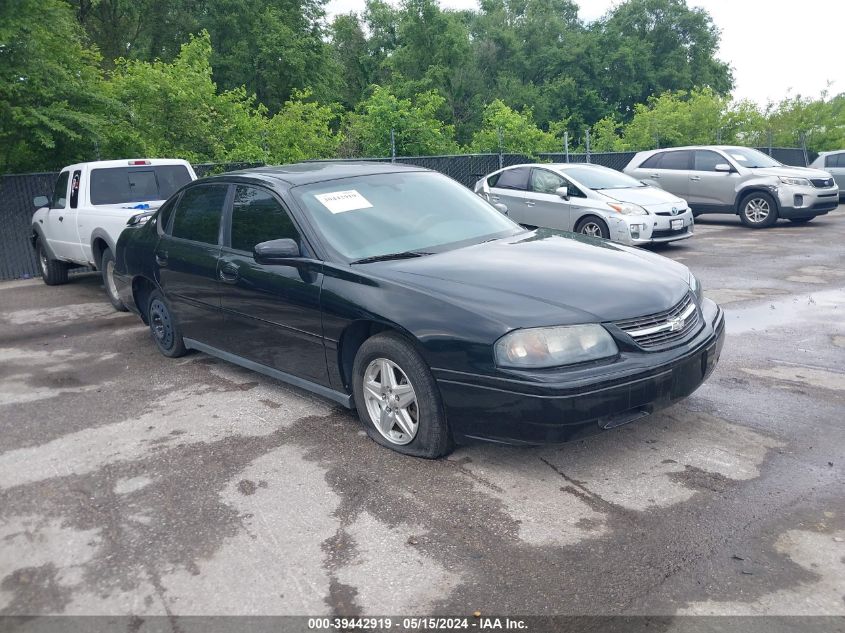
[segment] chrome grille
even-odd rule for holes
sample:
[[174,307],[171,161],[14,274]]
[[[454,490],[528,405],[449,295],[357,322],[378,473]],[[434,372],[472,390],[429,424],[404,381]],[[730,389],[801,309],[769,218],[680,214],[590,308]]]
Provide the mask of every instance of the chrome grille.
[[835,184],[833,178],[826,178],[822,179],[811,179],[811,182],[815,188],[826,188],[831,187]]
[[666,346],[683,341],[699,331],[701,325],[698,311],[691,295],[688,294],[677,304],[668,310],[650,315],[616,322],[617,326],[628,334],[640,346],[647,349]]

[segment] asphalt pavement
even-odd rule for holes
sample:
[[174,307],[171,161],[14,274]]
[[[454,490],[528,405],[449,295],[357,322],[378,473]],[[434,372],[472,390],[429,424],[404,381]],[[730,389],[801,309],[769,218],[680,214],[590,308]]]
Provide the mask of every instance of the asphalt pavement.
[[727,313],[727,337],[720,364],[707,383],[686,401],[634,424],[563,446],[518,449],[482,444],[458,448],[448,459],[430,461],[404,457],[370,442],[355,415],[310,394],[196,352],[175,361],[158,355],[146,328],[134,315],[112,311],[96,274],[75,275],[67,286],[47,287],[37,280],[0,283],[0,615],[71,614],[139,615],[276,614],[621,614],[845,615],[845,206],[804,226],[782,223],[769,230],[749,231],[732,218],[699,218],[694,238],[657,251],[689,266]]

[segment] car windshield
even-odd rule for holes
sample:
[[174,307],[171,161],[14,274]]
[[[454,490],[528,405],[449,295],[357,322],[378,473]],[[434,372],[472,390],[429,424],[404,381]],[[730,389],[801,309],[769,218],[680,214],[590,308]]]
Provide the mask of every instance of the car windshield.
[[473,243],[517,233],[522,229],[468,189],[444,176],[429,172],[404,172],[345,178],[297,187],[291,190],[330,246],[347,260],[355,260],[409,253],[426,253],[447,249],[450,245]]
[[597,166],[580,166],[566,169],[563,173],[567,174],[579,183],[588,188],[594,190],[609,189],[632,188],[645,187],[643,183],[613,169]]
[[782,164],[769,156],[757,150],[746,148],[732,147],[724,150],[729,156],[741,166],[749,168],[765,168],[782,166]]

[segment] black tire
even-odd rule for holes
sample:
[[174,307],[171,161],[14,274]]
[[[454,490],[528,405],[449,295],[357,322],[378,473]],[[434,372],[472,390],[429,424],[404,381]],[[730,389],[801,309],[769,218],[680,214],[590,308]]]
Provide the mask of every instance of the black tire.
[[[452,450],[453,444],[439,390],[428,366],[411,344],[399,334],[385,332],[372,337],[363,343],[357,353],[353,365],[353,393],[359,416],[370,438],[381,445],[407,455],[431,459],[446,455]],[[391,440],[378,429],[370,413],[364,391],[365,374],[372,363],[377,368],[381,359],[389,361],[399,369],[399,373],[393,373],[395,379],[398,375],[397,387],[404,386],[402,379],[406,379],[416,397],[414,403],[404,410],[416,413],[416,430],[412,440],[402,433],[398,423],[388,423],[392,429],[389,434],[404,435],[404,442]],[[372,401],[372,407],[383,410],[386,405],[389,412],[391,394],[382,392],[384,402]],[[379,371],[380,381],[386,382]]]
[[107,248],[103,253],[100,262],[100,268],[107,297],[115,310],[123,312],[127,311],[126,307],[120,299],[117,292],[113,277],[115,259],[111,250]]
[[68,279],[68,266],[64,263],[50,258],[45,248],[39,240],[37,247],[37,251],[42,278],[46,285],[59,285],[67,283]]
[[758,229],[771,227],[777,222],[778,216],[778,210],[776,202],[772,196],[764,192],[752,192],[742,198],[739,207],[739,214],[741,222],[747,227]]
[[169,303],[158,289],[150,293],[147,311],[149,325],[152,337],[160,352],[165,356],[173,358],[185,355],[186,351],[182,334],[177,322],[172,314]]
[[610,235],[608,227],[604,221],[596,216],[589,215],[583,218],[578,222],[575,228],[575,232],[594,237],[600,237],[605,239],[609,239]]
[[790,218],[789,221],[795,224],[805,224],[813,220],[815,216],[814,217],[800,218]]

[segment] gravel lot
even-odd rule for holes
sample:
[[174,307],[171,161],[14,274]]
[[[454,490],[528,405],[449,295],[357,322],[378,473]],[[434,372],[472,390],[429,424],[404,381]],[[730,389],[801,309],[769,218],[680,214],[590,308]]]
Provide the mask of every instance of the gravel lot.
[[728,335],[720,365],[707,384],[686,401],[660,414],[591,439],[557,447],[517,449],[478,445],[461,448],[444,461],[405,458],[368,441],[354,415],[314,396],[197,353],[175,361],[159,356],[138,318],[111,310],[96,275],[78,275],[67,286],[47,287],[37,280],[0,284],[0,614],[470,614],[474,611],[503,614],[845,614],[845,206],[803,227],[783,223],[766,232],[743,229],[735,219],[700,219],[695,238],[659,251],[688,265],[728,313]]

